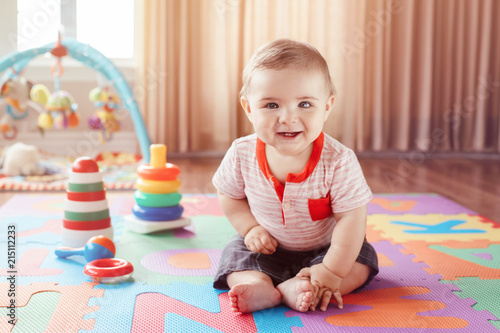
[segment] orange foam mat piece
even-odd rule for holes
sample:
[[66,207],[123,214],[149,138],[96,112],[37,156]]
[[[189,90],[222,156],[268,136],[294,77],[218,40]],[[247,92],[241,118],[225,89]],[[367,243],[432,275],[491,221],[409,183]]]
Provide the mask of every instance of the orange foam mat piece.
[[372,309],[330,316],[325,319],[327,323],[338,326],[363,327],[412,328],[447,329],[453,329],[465,327],[469,325],[468,321],[456,317],[434,316],[422,316],[418,313],[446,308],[446,304],[437,301],[410,299],[404,299],[400,297],[429,293],[430,289],[423,287],[395,287],[397,288],[379,289],[366,291],[356,294],[351,294],[344,296],[344,304],[350,304],[370,306]]
[[407,212],[409,211],[418,204],[418,201],[412,200],[407,200],[395,201],[380,197],[374,197],[371,201],[370,203],[375,204],[376,204],[387,210],[395,212]]
[[[88,306],[90,297],[102,297],[104,293],[104,289],[93,289],[96,284],[89,282],[85,282],[78,286],[64,286],[51,282],[43,282],[39,283],[32,283],[29,285],[16,285],[16,306],[21,307],[26,306],[33,295],[42,292],[57,292],[61,293],[61,297],[55,310],[44,332],[63,332],[67,333],[74,332],[78,332],[82,329],[87,330],[93,330],[96,319],[83,319],[84,315],[98,310],[100,306]],[[0,321],[0,332],[10,332],[14,326],[8,323],[8,317],[2,317]],[[10,304],[10,299],[7,292],[0,294],[0,307],[6,307]],[[8,290],[10,285],[8,282],[0,282],[0,290]],[[25,320],[30,320],[30,318],[17,318],[17,322]]]
[[369,225],[369,223],[366,228],[366,238],[369,243],[376,242],[382,241],[387,239],[382,236],[381,231],[375,229],[373,225]]

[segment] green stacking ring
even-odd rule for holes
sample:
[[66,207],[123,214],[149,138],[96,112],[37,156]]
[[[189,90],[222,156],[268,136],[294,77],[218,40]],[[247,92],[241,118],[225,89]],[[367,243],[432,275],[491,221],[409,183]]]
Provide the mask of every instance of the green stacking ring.
[[140,191],[135,191],[134,196],[136,202],[139,206],[148,207],[166,207],[177,206],[181,200],[182,196],[179,192],[170,193],[158,194],[145,193]]
[[68,183],[68,190],[72,192],[94,192],[101,191],[104,189],[103,184],[103,182],[100,182],[96,183],[84,184]]
[[87,212],[83,213],[77,212],[64,211],[64,217],[66,220],[79,221],[90,221],[101,220],[105,219],[109,217],[109,209],[93,212]]

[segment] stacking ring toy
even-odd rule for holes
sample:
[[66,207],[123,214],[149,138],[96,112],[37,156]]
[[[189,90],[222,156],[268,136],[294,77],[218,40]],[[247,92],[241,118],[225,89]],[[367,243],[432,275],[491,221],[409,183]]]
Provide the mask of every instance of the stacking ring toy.
[[83,271],[87,276],[91,277],[93,282],[102,283],[118,283],[123,281],[127,279],[132,275],[133,271],[133,266],[127,261],[122,259],[112,258],[108,258],[104,259],[98,259],[90,262],[86,264]]
[[159,181],[147,180],[140,178],[136,182],[136,186],[139,191],[146,193],[155,194],[159,194],[172,193],[178,191],[182,183],[178,180],[168,181]]
[[136,204],[133,207],[132,211],[135,216],[140,219],[147,221],[168,221],[178,219],[182,215],[183,211],[183,207],[179,205],[180,206],[166,207],[142,207]]
[[84,248],[80,248],[60,247],[55,250],[55,254],[60,258],[66,258],[70,256],[77,255],[83,255],[87,262],[89,262],[97,259],[108,258],[113,258],[115,254],[115,246],[112,240],[105,236],[99,235],[89,239]]
[[167,149],[165,145],[161,144],[154,144],[150,146],[151,162],[150,164],[141,165],[137,169],[137,173],[140,178],[148,180],[159,181],[166,181],[175,180],[180,173],[180,169],[175,165],[170,163],[166,163],[166,155]]
[[179,192],[159,194],[143,193],[145,192],[135,191],[134,196],[136,202],[139,206],[146,207],[167,207],[174,206],[178,205],[182,197],[182,196]]

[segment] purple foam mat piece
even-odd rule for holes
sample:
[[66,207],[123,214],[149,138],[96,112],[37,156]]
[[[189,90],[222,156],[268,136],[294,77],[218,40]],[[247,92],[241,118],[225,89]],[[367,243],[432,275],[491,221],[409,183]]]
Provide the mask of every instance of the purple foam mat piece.
[[471,253],[471,255],[473,255],[479,258],[491,261],[492,259],[493,261],[493,258],[491,254],[489,253]]
[[[344,332],[414,332],[425,328],[425,316],[453,317],[460,318],[469,323],[467,327],[453,329],[452,332],[493,332],[497,329],[487,321],[497,319],[488,311],[476,311],[472,307],[476,302],[472,299],[462,299],[453,292],[459,290],[454,284],[441,284],[439,275],[431,275],[422,269],[427,265],[423,263],[416,263],[412,261],[413,255],[405,255],[399,250],[404,247],[400,245],[394,245],[387,241],[372,243],[378,253],[387,256],[395,265],[380,267],[380,272],[368,286],[359,293],[369,293],[374,290],[387,289],[390,293],[390,288],[407,287],[421,287],[430,289],[428,293],[400,297],[404,299],[411,299],[443,302],[447,307],[441,309],[418,313],[422,317],[422,321],[416,322],[414,328],[378,327],[338,327]],[[352,312],[369,311],[372,307],[367,305],[345,304],[343,310],[336,309],[336,304],[330,304],[326,312],[321,311],[302,313],[291,310],[287,312],[285,316],[299,316],[303,322],[304,328],[292,327],[293,332],[304,332],[314,330],[318,332],[332,331],[335,327],[325,321],[327,317]],[[431,332],[450,332],[450,329],[439,329],[433,328]],[[398,321],[397,316],[393,320]]]
[[[172,250],[166,250],[154,252],[144,256],[141,260],[141,264],[147,269],[154,272],[167,275],[184,276],[215,276],[222,250],[220,249],[174,249]],[[203,254],[207,256],[210,264],[210,268],[187,268],[189,269],[176,267],[168,263],[169,258],[176,255],[181,255],[183,254]]]
[[174,236],[178,238],[182,238],[186,239],[193,238],[196,236],[194,224],[190,224],[190,225],[180,228],[173,230],[174,234]]
[[[477,213],[442,196],[435,194],[375,194],[373,199],[368,205],[368,214],[386,214],[390,215],[413,214],[430,214],[434,213],[447,214],[458,214],[463,213],[477,215]],[[407,209],[402,208],[407,207]]]
[[[386,281],[387,284],[390,281],[394,281],[397,286],[400,282],[418,280],[424,280],[433,279],[437,281],[442,277],[438,275],[431,275],[422,268],[429,266],[424,263],[417,263],[412,261],[413,255],[406,255],[401,252],[401,249],[404,249],[403,245],[395,245],[388,241],[371,242],[378,254],[384,255],[391,260],[395,264],[392,266],[380,267],[380,272],[374,279],[374,281]],[[371,283],[367,288],[367,289],[371,289]],[[408,286],[407,282],[402,284],[403,285]]]

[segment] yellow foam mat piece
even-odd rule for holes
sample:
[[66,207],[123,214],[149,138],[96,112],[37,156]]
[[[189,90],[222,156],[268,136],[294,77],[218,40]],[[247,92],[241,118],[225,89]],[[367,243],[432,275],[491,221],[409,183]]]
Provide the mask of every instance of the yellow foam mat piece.
[[438,214],[416,215],[411,214],[399,215],[374,214],[368,216],[367,222],[375,231],[379,231],[384,238],[394,240],[394,243],[404,243],[408,241],[416,241],[439,242],[450,240],[462,240],[467,241],[485,239],[492,241],[500,241],[500,228],[494,228],[491,223],[486,222],[479,216],[464,214],[448,215]]

